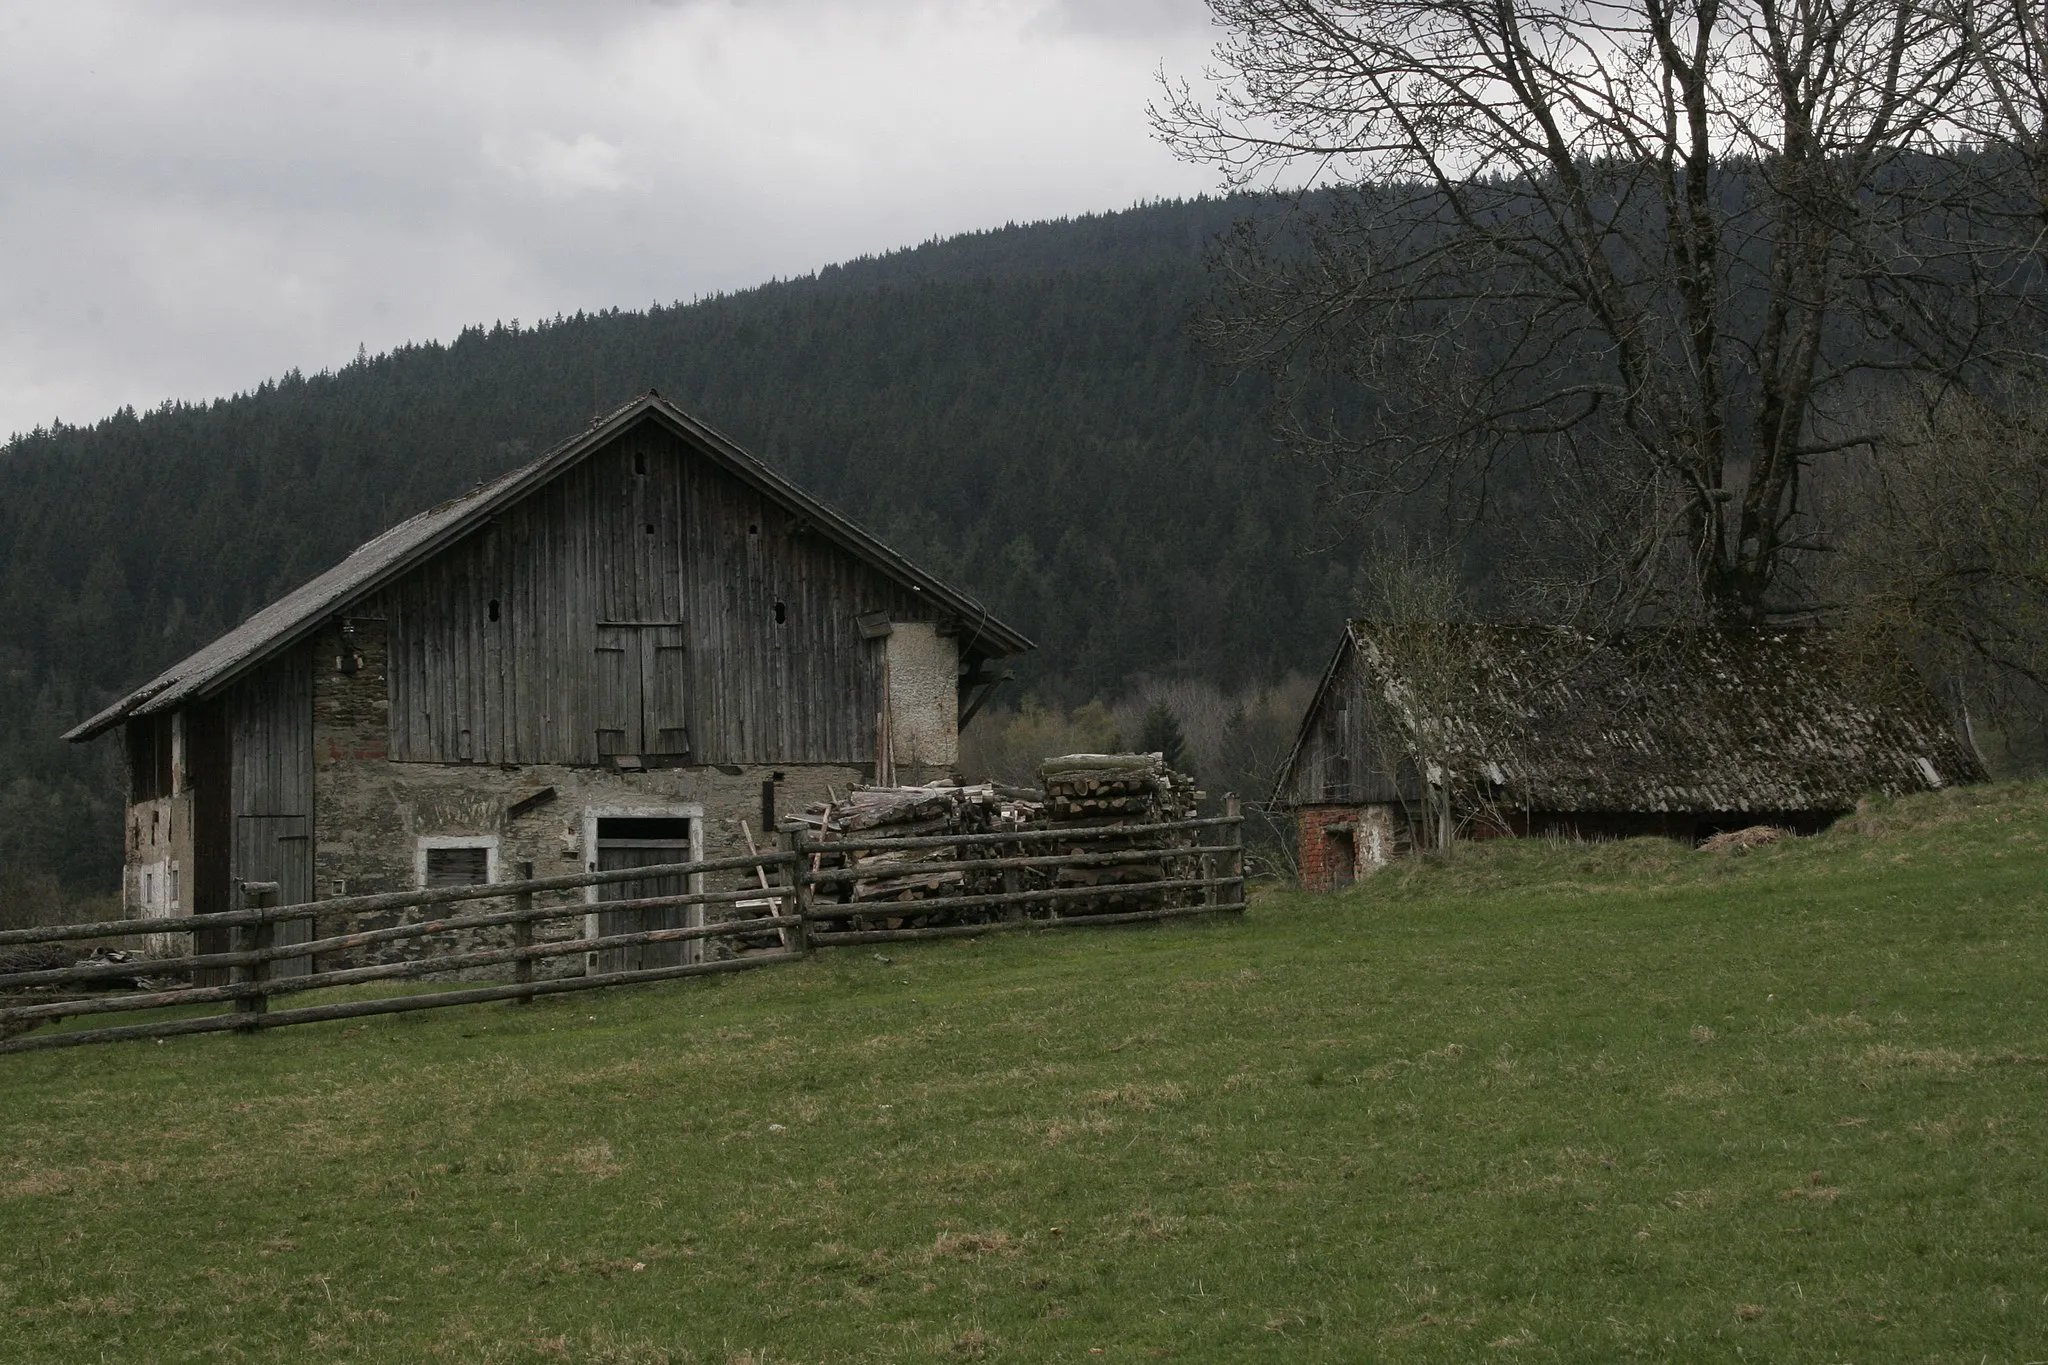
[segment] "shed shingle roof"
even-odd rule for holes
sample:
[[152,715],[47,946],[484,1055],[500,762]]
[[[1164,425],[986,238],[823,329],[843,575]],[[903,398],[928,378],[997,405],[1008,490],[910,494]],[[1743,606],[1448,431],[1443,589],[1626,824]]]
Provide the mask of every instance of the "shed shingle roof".
[[1028,638],[989,615],[977,600],[927,573],[712,429],[652,392],[633,400],[531,462],[397,524],[367,542],[331,568],[253,614],[250,618],[63,735],[68,740],[88,740],[130,717],[165,711],[213,692],[318,627],[324,619],[449,544],[501,508],[539,486],[634,425],[647,420],[661,423],[693,448],[772,499],[801,513],[824,535],[892,577],[909,584],[974,626],[977,641],[987,655],[1006,656],[1034,648]]
[[[1347,640],[1364,692],[1397,744],[1419,764],[1439,762],[1459,785],[1495,785],[1512,805],[1544,812],[1747,812],[1847,810],[1869,792],[1895,794],[1985,778],[1980,760],[1955,733],[1927,688],[1899,660],[1862,658],[1838,634],[1822,629],[1740,628],[1598,637],[1563,628],[1480,625],[1401,625],[1351,622]],[[1308,716],[1312,725],[1339,669],[1334,666]]]

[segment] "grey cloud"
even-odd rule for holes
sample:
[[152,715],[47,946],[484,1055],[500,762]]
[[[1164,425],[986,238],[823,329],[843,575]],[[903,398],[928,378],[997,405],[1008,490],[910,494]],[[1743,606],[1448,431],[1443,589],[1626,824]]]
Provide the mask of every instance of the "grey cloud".
[[1149,140],[1141,113],[1156,64],[1198,64],[1207,33],[1168,0],[1124,0],[1114,5],[896,0],[689,0],[669,9],[633,0],[581,4],[201,3],[179,8],[86,0],[61,10],[0,11],[0,435],[51,419],[88,420],[116,406],[237,390],[293,366],[314,370],[401,342],[451,335],[465,323],[693,296],[990,223],[1105,208],[1208,186]]
[[1133,38],[1204,36],[1210,32],[1210,14],[1204,0],[1058,0],[1048,7],[1046,22],[1077,33]]

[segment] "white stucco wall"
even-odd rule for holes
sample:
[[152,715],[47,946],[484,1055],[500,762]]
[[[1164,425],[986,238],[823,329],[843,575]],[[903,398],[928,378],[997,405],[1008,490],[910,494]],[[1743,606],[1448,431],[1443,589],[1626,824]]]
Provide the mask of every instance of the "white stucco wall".
[[886,644],[890,683],[891,751],[896,764],[949,767],[958,762],[957,694],[959,662],[957,637],[940,634],[934,624],[894,623]]

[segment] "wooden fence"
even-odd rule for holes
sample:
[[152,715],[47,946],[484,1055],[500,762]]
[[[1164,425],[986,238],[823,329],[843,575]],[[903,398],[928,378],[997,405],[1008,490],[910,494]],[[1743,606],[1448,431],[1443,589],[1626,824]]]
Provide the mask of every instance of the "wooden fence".
[[[538,878],[522,863],[521,880],[278,904],[275,883],[243,883],[242,908],[211,914],[0,931],[0,949],[165,935],[193,935],[188,953],[0,972],[0,1053],[218,1031],[239,1031],[538,996],[737,971],[803,958],[818,948],[1149,921],[1241,910],[1245,902],[1242,823],[1235,799],[1224,816],[1155,824],[824,840],[786,829],[777,848],[743,856]],[[322,989],[451,974],[509,971],[510,979],[421,993],[272,1009],[279,998]],[[503,929],[509,942],[425,953],[398,960],[286,974],[281,964],[431,938]],[[275,942],[279,924],[395,913],[423,918],[289,943]],[[543,903],[543,895],[680,876],[689,890],[666,895]],[[669,911],[677,906],[697,924],[596,933],[591,912]],[[222,1012],[151,1018],[134,1024],[42,1031],[42,1026],[84,1016],[161,1011],[206,1004],[227,1006]],[[598,953],[674,944],[685,961],[600,972]],[[957,887],[954,892],[911,899],[859,898],[860,892],[905,877]],[[750,878],[755,884],[724,890],[701,889],[704,878],[720,873]],[[538,965],[579,958],[580,973],[542,978]],[[571,919],[584,922],[581,935],[548,937],[536,930]],[[226,951],[201,951],[198,935],[224,936]],[[703,960],[713,943],[729,956]],[[737,917],[710,921],[714,907]]]

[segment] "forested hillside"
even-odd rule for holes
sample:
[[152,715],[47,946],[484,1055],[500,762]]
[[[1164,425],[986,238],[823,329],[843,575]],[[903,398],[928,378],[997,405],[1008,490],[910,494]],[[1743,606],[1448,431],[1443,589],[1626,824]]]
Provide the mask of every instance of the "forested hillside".
[[335,374],[286,376],[241,396],[18,436],[0,451],[0,869],[50,872],[74,888],[111,887],[119,870],[118,759],[108,742],[82,749],[57,742],[60,731],[399,519],[530,457],[637,392],[657,388],[922,562],[961,583],[1040,642],[1016,689],[1064,704],[1117,695],[1139,674],[1200,677],[1233,687],[1318,663],[1353,581],[1347,551],[1320,548],[1308,478],[1277,460],[1261,425],[1262,391],[1209,369],[1188,336],[1188,315],[1205,290],[1206,243],[1258,200],[1160,204],[1115,214],[972,234],[719,298],[663,308],[501,324],[359,360]]

